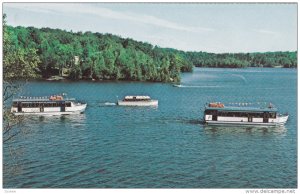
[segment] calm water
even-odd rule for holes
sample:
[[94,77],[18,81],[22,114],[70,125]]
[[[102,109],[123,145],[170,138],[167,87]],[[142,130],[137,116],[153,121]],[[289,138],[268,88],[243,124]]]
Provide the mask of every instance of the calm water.
[[[3,183],[5,188],[39,188],[44,187],[69,188],[176,188],[276,188],[297,187],[297,69],[214,69],[196,68],[193,73],[187,73],[182,75],[181,87],[174,87],[170,84],[154,83],[120,82],[33,82],[26,84],[22,94],[26,95],[39,96],[65,92],[70,96],[88,103],[86,114],[60,117],[50,117],[30,118],[25,122],[26,134],[19,135],[12,146],[4,146],[4,168]],[[200,121],[203,116],[204,103],[212,101],[231,102],[273,102],[282,113],[288,112],[290,117],[285,127],[264,129],[248,128],[204,127]],[[148,95],[159,100],[159,108],[143,108],[107,106],[105,102],[113,102],[127,94]],[[17,170],[11,170],[13,166],[17,164]],[[15,152],[10,156],[10,150]]]

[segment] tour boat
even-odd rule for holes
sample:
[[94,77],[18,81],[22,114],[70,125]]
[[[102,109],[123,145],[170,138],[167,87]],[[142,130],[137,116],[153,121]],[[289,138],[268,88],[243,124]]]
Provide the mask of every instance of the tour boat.
[[148,96],[124,96],[126,97],[122,100],[118,100],[117,104],[121,106],[158,106],[158,100],[154,100],[152,99]]
[[277,109],[271,104],[268,106],[248,106],[248,103],[239,103],[239,105],[230,106],[226,106],[222,103],[210,103],[205,106],[204,119],[205,123],[209,125],[244,125],[269,126],[278,126],[283,125],[287,122],[288,118],[288,114],[279,114]]
[[78,102],[73,98],[65,98],[65,94],[61,95],[55,95],[48,97],[21,97],[13,100],[11,111],[13,113],[16,115],[59,115],[78,114],[82,113],[85,111],[87,104]]

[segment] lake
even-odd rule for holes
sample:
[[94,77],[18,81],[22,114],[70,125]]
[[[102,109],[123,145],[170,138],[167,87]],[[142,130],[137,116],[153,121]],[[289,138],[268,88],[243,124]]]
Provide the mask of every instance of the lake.
[[[88,106],[84,114],[59,117],[29,117],[24,123],[25,134],[20,134],[11,145],[3,145],[4,164],[3,187],[8,188],[297,188],[297,69],[264,68],[224,69],[195,68],[193,73],[183,73],[180,87],[175,87],[171,84],[163,83],[128,82],[89,82],[85,81],[73,82],[28,82],[20,93],[26,96],[45,96],[65,92],[71,97],[87,102]],[[214,101],[227,103],[246,102],[271,102],[283,113],[288,112],[290,116],[285,126],[272,128],[214,127],[203,126],[201,122],[205,103]],[[126,95],[149,95],[160,102],[158,108],[142,107],[120,107],[111,105]]]

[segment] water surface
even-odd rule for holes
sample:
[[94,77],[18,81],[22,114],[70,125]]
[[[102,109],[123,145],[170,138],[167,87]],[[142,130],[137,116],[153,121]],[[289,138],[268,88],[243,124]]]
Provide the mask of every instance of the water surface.
[[[13,144],[13,150],[17,150],[18,154],[10,154],[12,148],[4,144],[3,152],[5,165],[3,179],[4,188],[157,188],[278,188],[297,187],[297,71],[293,69],[270,69],[266,68],[228,69],[217,69],[195,68],[194,73],[186,73],[182,75],[182,81],[178,88],[171,84],[157,83],[127,82],[30,82],[25,85],[22,91],[22,95],[39,96],[65,92],[71,96],[89,103],[85,114],[60,117],[42,117],[30,118],[24,123],[27,133],[19,136]],[[286,126],[277,128],[255,128],[205,127],[201,123],[205,103],[212,101],[229,102],[273,102],[282,113],[288,112],[290,116]],[[126,95],[149,95],[153,98],[159,100],[159,106],[155,108],[146,107],[142,108],[112,106],[117,99],[122,98]],[[16,163],[19,170],[11,171]]]

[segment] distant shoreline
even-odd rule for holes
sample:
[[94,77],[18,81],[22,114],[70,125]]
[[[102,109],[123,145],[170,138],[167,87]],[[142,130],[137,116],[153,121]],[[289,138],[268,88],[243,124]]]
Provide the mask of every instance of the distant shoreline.
[[[78,81],[97,82],[109,82],[113,81],[120,82],[135,82],[154,83],[170,83],[174,84],[179,83],[181,82],[176,82],[168,81],[170,82],[155,81],[139,80],[121,79],[116,80],[114,79],[96,79],[88,78],[74,79],[70,79],[66,77],[58,76],[52,76],[48,78],[43,78],[33,79],[29,81],[41,81],[58,82],[63,81],[61,82],[68,81],[66,82],[70,81],[70,82],[74,81]],[[278,66],[274,67],[234,67],[236,68],[228,67],[195,67],[193,68],[197,68],[218,69],[259,69],[297,69],[297,67],[289,67]],[[181,72],[184,73],[194,73],[192,72]]]
[[[124,38],[111,34],[106,34],[87,32],[69,32],[64,30],[47,28],[21,27],[4,26],[4,31],[8,39],[4,45],[4,56],[13,58],[16,62],[20,58],[25,58],[25,66],[21,62],[4,65],[6,72],[13,71],[11,73],[14,77],[37,78],[47,79],[50,81],[60,80],[66,77],[70,80],[80,80],[89,79],[93,81],[100,80],[121,80],[159,82],[180,82],[180,74],[184,72],[191,72],[194,67],[215,68],[232,68],[263,67],[288,68],[297,67],[297,51],[256,52],[252,53],[223,53],[219,54],[200,51],[184,51],[171,48],[164,48],[144,42],[134,40],[130,38]],[[21,69],[25,67],[27,75],[15,75],[12,68],[8,68],[8,65],[16,69]],[[14,55],[10,56],[11,48],[17,49],[20,56],[14,59]],[[21,64],[19,68],[15,64]]]

